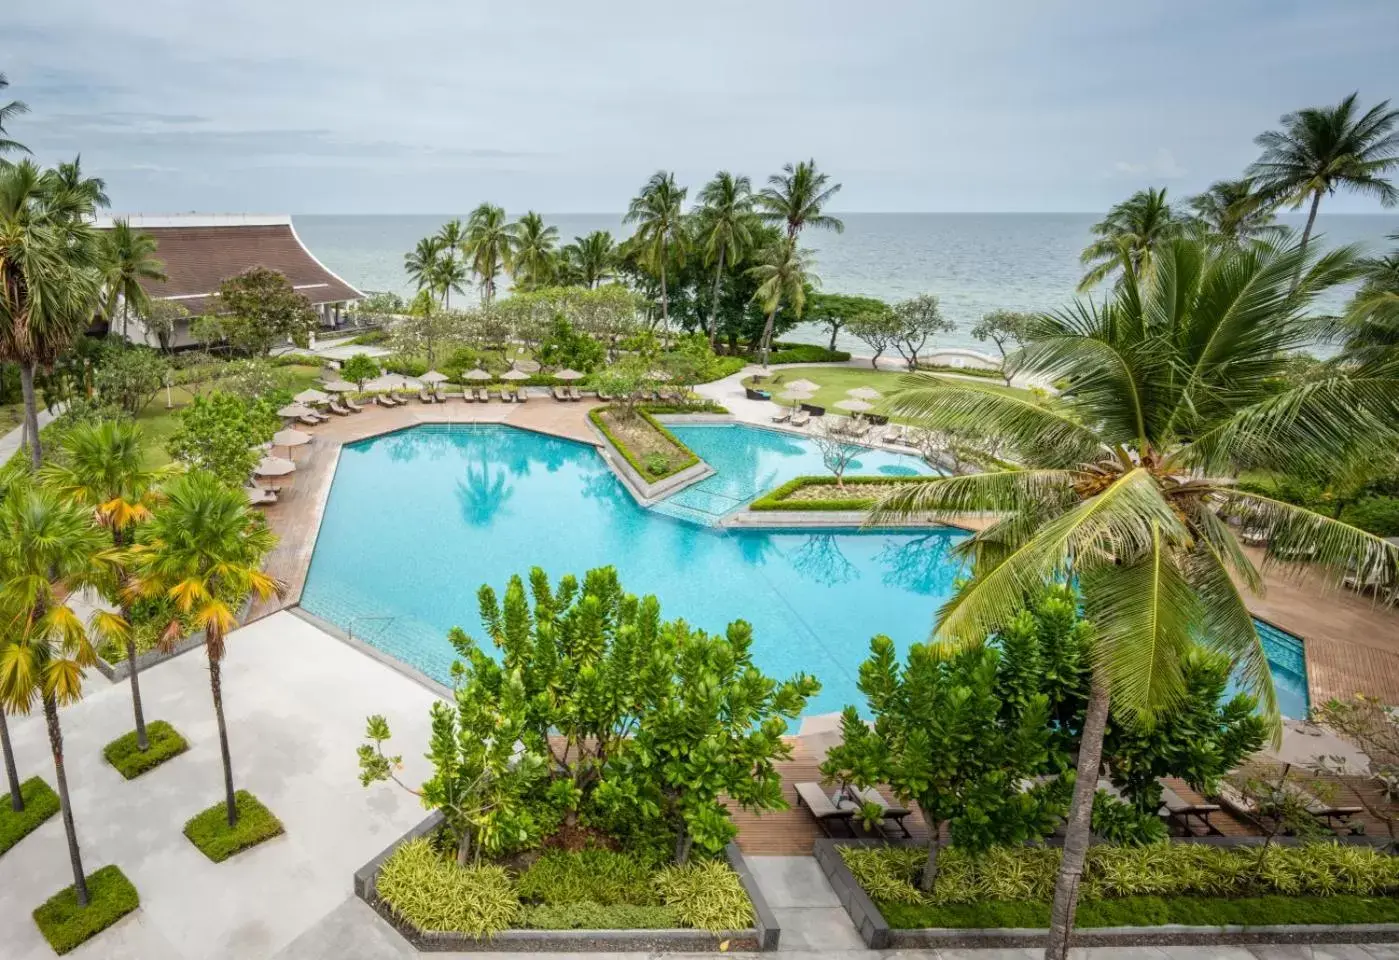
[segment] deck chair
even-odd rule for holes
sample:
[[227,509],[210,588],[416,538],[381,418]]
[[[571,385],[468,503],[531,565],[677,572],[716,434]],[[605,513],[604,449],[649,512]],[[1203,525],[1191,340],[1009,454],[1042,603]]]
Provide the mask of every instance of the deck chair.
[[339,416],[350,416],[350,411],[342,406],[336,401],[333,400],[328,402],[326,406],[330,413]]
[[277,494],[275,490],[267,489],[255,486],[248,486],[243,488],[248,500],[249,504],[257,506],[272,504],[277,503]]
[[789,422],[792,418],[792,411],[789,409],[783,409],[771,417],[771,422],[776,423],[784,423]]
[[1220,811],[1220,805],[1209,803],[1192,803],[1184,800],[1171,788],[1162,782],[1163,808],[1165,812],[1165,818],[1169,823],[1178,826],[1186,836],[1194,835],[1190,820],[1194,818],[1205,828],[1206,834],[1220,835],[1221,831],[1210,820],[1211,815]]
[[809,412],[805,410],[800,410],[793,414],[790,420],[790,425],[794,427],[804,427],[810,422],[811,416]]
[[875,803],[883,809],[883,818],[885,822],[892,822],[905,838],[910,838],[911,834],[904,822],[905,818],[911,815],[911,810],[888,802],[879,791],[873,787],[861,789],[849,784],[846,788],[846,793],[859,803]]
[[346,395],[343,402],[345,406],[351,413],[362,413],[365,408]]
[[487,389],[483,387],[475,388],[476,401],[482,403],[487,403],[490,399]]
[[846,834],[853,837],[855,833],[852,821],[856,809],[852,806],[838,806],[826,793],[818,783],[810,782],[795,784],[798,806],[808,809],[819,827],[827,837],[833,836],[832,827],[838,824],[842,826]]
[[1331,829],[1347,826],[1350,819],[1364,812],[1364,808],[1359,806],[1336,806],[1321,800],[1298,784],[1289,781],[1284,783],[1283,788],[1299,800],[1310,815]]
[[515,391],[515,400],[519,403],[527,403],[528,395],[526,388],[522,387],[517,387]]
[[567,390],[568,399],[574,402],[581,401],[583,398],[577,387],[569,387]]

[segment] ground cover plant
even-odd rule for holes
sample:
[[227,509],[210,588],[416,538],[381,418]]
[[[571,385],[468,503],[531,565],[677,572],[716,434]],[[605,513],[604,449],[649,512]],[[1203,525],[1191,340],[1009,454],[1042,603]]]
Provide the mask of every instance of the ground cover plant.
[[647,412],[635,408],[628,417],[622,407],[607,406],[589,410],[589,417],[641,476],[651,481],[661,480],[698,463],[698,457]]
[[89,900],[86,906],[80,904],[73,887],[66,888],[34,910],[33,917],[42,934],[56,953],[62,955],[71,951],[137,908],[141,904],[136,889],[116,866],[110,865],[101,868],[86,877]]
[[140,749],[135,731],[126,734],[107,744],[103,751],[104,758],[128,780],[133,779],[187,750],[188,745],[184,738],[166,721],[156,720],[146,726],[149,744],[146,750]]
[[24,781],[20,787],[20,795],[24,806],[22,810],[14,810],[12,804],[12,794],[8,793],[0,798],[0,856],[59,811],[59,797],[41,778],[36,776]]
[[926,482],[929,478],[905,477],[842,477],[843,490],[833,478],[826,476],[806,476],[793,479],[770,491],[750,504],[748,509],[760,511],[806,510],[834,511],[871,509],[880,496],[906,486]]
[[185,824],[184,835],[213,862],[221,862],[244,850],[284,833],[283,825],[257,798],[247,791],[239,789],[234,796],[238,815],[237,823],[230,827],[225,804],[220,803],[195,815]]

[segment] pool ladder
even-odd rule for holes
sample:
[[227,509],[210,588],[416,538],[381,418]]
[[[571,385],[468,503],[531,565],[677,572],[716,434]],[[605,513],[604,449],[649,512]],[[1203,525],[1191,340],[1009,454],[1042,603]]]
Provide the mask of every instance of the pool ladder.
[[390,622],[396,619],[396,616],[388,615],[378,616],[362,615],[350,616],[347,626],[348,639],[352,641],[355,639],[354,634],[354,628],[357,621],[386,621]]

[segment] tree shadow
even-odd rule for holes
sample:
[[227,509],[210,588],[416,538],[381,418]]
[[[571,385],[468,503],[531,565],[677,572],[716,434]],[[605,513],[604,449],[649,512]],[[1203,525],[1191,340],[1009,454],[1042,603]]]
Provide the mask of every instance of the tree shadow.
[[846,558],[840,546],[838,535],[831,533],[820,533],[811,535],[787,556],[793,568],[805,578],[825,584],[844,584],[859,578],[858,568]]

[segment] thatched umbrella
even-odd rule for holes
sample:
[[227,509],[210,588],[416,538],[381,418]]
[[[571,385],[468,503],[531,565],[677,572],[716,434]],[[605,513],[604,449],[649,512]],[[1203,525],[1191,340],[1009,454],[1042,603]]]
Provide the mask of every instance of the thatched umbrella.
[[501,375],[500,379],[506,381],[522,381],[530,379],[531,374],[522,371],[517,369],[512,369]]
[[326,390],[334,393],[342,393],[353,392],[358,389],[355,384],[342,380],[338,380],[327,383],[323,385]]
[[279,457],[269,456],[262,459],[253,471],[255,476],[263,480],[276,480],[279,487],[296,469],[296,465],[292,460]]
[[516,360],[513,365],[514,369],[530,374],[540,372],[541,366],[537,361],[524,359],[522,360]]
[[301,403],[293,403],[280,408],[277,412],[278,416],[286,418],[297,418],[313,414],[315,411]]
[[868,386],[860,386],[846,391],[849,396],[865,400],[873,400],[881,398],[882,394],[877,390]]
[[306,404],[318,404],[327,402],[330,398],[328,394],[313,388],[309,388],[297,394],[293,398],[297,403]]
[[479,381],[488,381],[493,379],[491,374],[487,371],[478,367],[462,374],[462,380]]
[[448,381],[449,377],[435,370],[430,370],[417,378],[422,382],[427,384],[434,385]]
[[570,368],[566,368],[552,375],[557,379],[567,381],[575,381],[583,378],[586,374],[580,372]]
[[285,429],[274,433],[270,446],[274,448],[278,447],[285,448],[291,454],[292,448],[304,446],[312,442],[313,438],[310,434],[294,429]]
[[778,395],[779,399],[789,402],[794,408],[800,403],[811,399],[814,395],[811,391],[790,389]]
[[841,400],[834,404],[835,407],[849,411],[856,412],[861,412],[873,409],[873,405],[865,401],[857,399]]
[[792,389],[811,392],[814,393],[820,389],[820,385],[809,380],[805,379],[799,379],[786,384],[787,389],[792,390]]

